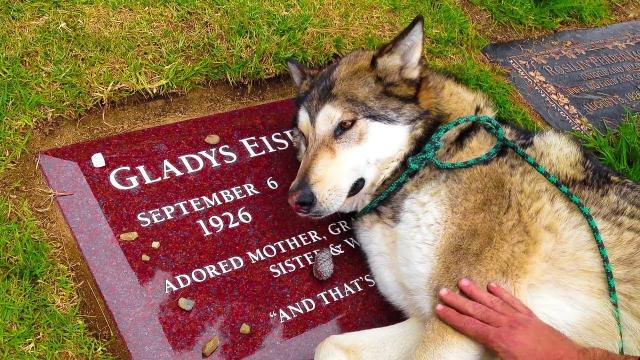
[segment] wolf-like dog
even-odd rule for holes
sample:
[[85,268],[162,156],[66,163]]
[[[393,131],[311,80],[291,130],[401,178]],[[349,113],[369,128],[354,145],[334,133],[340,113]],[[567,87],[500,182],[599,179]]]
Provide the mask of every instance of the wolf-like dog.
[[[582,345],[617,351],[620,340],[608,295],[602,261],[586,221],[574,205],[551,184],[511,150],[503,149],[493,161],[466,169],[443,170],[425,166],[398,191],[371,212],[355,220],[353,226],[380,292],[407,316],[408,320],[388,327],[330,336],[316,348],[315,359],[477,359],[491,355],[480,345],[458,333],[434,316],[438,288],[454,288],[458,279],[467,277],[484,284],[493,279],[519,297],[537,316]],[[494,106],[484,94],[467,88],[449,77],[428,69],[423,62],[423,22],[420,16],[393,40],[375,51],[354,51],[318,71],[289,60],[289,70],[298,88],[298,109],[294,119],[300,167],[289,193],[289,204],[302,216],[318,218],[338,212],[359,211],[403,171],[407,157],[419,150],[440,125],[470,114],[495,116]],[[587,204],[600,227],[614,271],[624,327],[625,353],[640,355],[640,187],[603,166],[568,135],[553,131],[529,132],[504,123],[505,134],[563,182]],[[495,137],[474,123],[451,130],[444,138],[444,146],[438,154],[440,160],[459,161],[483,154],[495,143]]]

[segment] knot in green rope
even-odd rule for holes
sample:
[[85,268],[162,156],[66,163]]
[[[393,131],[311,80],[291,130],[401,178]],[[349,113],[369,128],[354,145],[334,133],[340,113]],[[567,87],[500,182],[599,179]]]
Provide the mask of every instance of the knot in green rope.
[[484,116],[469,116],[458,119],[441,127],[432,137],[428,144],[434,147],[436,153],[443,145],[442,139],[448,131],[465,123],[479,123],[483,128],[496,137],[496,142],[494,146],[485,153],[471,159],[457,162],[442,162],[434,156],[432,160],[435,167],[441,169],[456,169],[469,167],[478,164],[487,162],[491,160],[495,157],[505,144],[504,131],[502,127],[494,118]]
[[413,171],[411,172],[415,172],[422,168],[426,165],[426,162],[430,160],[430,158],[424,154],[420,153],[417,154],[412,156],[410,156],[407,160],[407,167]]
[[[409,176],[426,166],[430,164],[439,169],[455,169],[469,167],[478,164],[487,162],[494,158],[498,153],[506,144],[504,134],[504,130],[496,120],[488,116],[477,116],[473,115],[461,118],[440,127],[418,153],[411,156],[406,160],[407,167],[403,173],[356,215],[358,217],[366,214],[374,209],[396,191],[408,180]],[[496,137],[496,142],[494,146],[485,153],[468,160],[456,162],[443,162],[436,158],[437,153],[443,146],[443,138],[447,132],[465,123],[478,123],[490,133]]]
[[[619,353],[624,355],[623,330],[616,286],[613,271],[603,239],[596,222],[589,209],[576,194],[575,194],[555,176],[551,174],[521,147],[513,141],[505,138],[504,129],[496,120],[488,116],[469,115],[441,126],[418,153],[409,157],[406,162],[407,168],[366,206],[356,214],[356,218],[366,215],[399,190],[402,185],[407,182],[411,175],[430,164],[436,168],[445,170],[466,168],[476,165],[486,163],[495,158],[501,149],[505,147],[510,148],[560,191],[572,203],[576,206],[585,219],[592,233],[602,260],[610,302],[613,306],[613,313],[620,339],[619,348]],[[436,155],[443,145],[443,138],[447,132],[465,123],[477,123],[496,137],[496,142],[488,151],[474,158],[456,162],[443,162],[437,159]]]

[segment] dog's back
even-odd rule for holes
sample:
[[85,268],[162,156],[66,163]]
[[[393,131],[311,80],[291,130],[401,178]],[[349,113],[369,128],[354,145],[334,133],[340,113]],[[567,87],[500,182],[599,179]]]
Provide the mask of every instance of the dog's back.
[[[538,316],[582,344],[617,351],[619,340],[601,257],[585,218],[566,197],[511,150],[505,149],[489,163],[459,170],[422,169],[378,208],[354,222],[356,234],[366,254],[379,291],[410,318],[406,321],[389,327],[329,337],[317,350],[318,359],[366,358],[371,359],[409,358],[440,359],[476,359],[484,353],[483,348],[452,330],[433,315],[439,287],[453,288],[460,277],[470,277],[479,282],[496,280],[522,298]],[[465,115],[495,113],[486,96],[425,68],[422,62],[422,26],[419,17],[393,41],[376,51],[355,51],[319,72],[294,63],[288,64],[299,90],[299,109],[296,121],[296,138],[301,166],[290,192],[290,202],[301,215],[316,217],[361,209],[404,169],[405,159],[422,146],[441,125]],[[602,166],[568,136],[554,132],[530,133],[505,124],[506,136],[516,142],[584,201],[601,229],[617,283],[627,354],[640,354],[640,196],[639,187]],[[447,133],[439,158],[455,161],[472,158],[488,150],[496,139],[477,125],[466,125]]]
[[[619,341],[600,253],[585,219],[575,206],[551,184],[513,152],[508,149],[490,164],[469,169],[425,176],[433,181],[423,186],[433,187],[439,184],[447,194],[442,245],[439,249],[437,274],[432,280],[435,285],[452,287],[460,277],[471,276],[478,281],[498,279],[507,284],[531,307],[538,316],[582,344],[616,351]],[[570,187],[588,206],[602,233],[616,281],[623,321],[627,353],[640,353],[640,207],[640,187],[604,167],[568,136],[552,131],[532,134],[506,126],[508,137],[515,140],[546,169]],[[449,153],[443,156],[458,160],[471,158],[493,144],[492,136],[481,130],[463,140],[451,138]]]

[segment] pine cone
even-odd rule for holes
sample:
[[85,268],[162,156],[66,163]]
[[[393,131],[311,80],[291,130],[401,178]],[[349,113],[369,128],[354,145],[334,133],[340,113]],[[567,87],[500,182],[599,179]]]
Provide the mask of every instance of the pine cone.
[[331,252],[329,248],[320,249],[316,254],[315,262],[313,268],[313,273],[316,278],[320,280],[327,280],[332,276],[334,269]]

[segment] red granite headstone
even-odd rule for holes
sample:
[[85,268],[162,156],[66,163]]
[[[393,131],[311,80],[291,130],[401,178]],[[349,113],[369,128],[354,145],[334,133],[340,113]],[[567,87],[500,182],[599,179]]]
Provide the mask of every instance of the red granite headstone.
[[[338,217],[317,221],[300,218],[289,207],[286,200],[287,190],[298,169],[289,131],[294,104],[287,100],[45,151],[40,156],[40,165],[51,188],[58,193],[58,203],[107,306],[133,359],[202,359],[202,347],[216,335],[221,344],[210,358],[306,359],[312,357],[315,346],[328,335],[385,325],[399,320],[399,315],[387,305],[378,293],[357,243],[348,229],[348,217]],[[328,281],[319,281],[312,276],[313,252],[330,246],[334,255],[335,273]],[[190,312],[179,307],[179,298],[196,301]],[[217,135],[221,141],[213,145],[205,141],[208,135]],[[248,334],[239,333],[243,322],[251,326]]]

